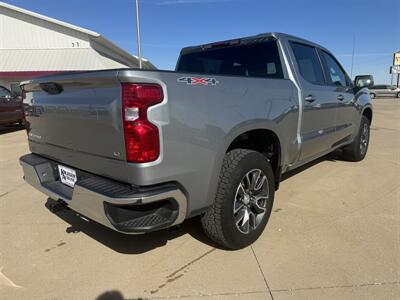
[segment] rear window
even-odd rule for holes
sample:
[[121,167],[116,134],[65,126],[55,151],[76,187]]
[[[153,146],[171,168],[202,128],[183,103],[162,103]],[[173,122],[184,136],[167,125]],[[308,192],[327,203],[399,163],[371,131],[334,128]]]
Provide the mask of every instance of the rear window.
[[277,78],[283,78],[283,72],[279,53],[276,41],[269,41],[260,43],[219,48],[206,50],[199,52],[190,53],[181,55],[178,66],[176,70],[182,72],[200,73],[224,75],[230,75],[252,77]]

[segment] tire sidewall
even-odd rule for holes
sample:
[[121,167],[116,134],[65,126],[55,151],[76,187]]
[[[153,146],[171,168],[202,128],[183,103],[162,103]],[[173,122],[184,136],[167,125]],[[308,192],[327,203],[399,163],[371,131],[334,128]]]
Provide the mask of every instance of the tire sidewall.
[[[370,139],[370,125],[368,119],[364,116],[362,116],[361,123],[359,131],[357,138],[357,146],[356,144],[358,151],[358,158],[359,160],[363,160],[365,157],[368,151]],[[368,127],[368,143],[366,149],[364,153],[361,153],[360,145],[361,141],[361,137],[363,129],[363,128],[366,123]]]
[[[269,219],[273,205],[275,188],[274,187],[274,177],[272,169],[266,158],[260,153],[252,151],[240,160],[236,168],[232,171],[225,197],[223,213],[223,229],[225,238],[229,244],[233,245],[233,248],[242,248],[254,242],[262,233]],[[240,232],[236,226],[234,219],[233,210],[234,201],[237,189],[241,181],[246,174],[253,169],[261,169],[267,177],[269,188],[269,198],[267,204],[266,211],[263,219],[256,229],[247,234]]]

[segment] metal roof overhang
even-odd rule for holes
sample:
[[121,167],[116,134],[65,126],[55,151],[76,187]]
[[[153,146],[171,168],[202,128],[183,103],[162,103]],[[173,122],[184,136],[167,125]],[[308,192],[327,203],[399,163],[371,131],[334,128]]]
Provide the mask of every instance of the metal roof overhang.
[[0,71],[0,78],[24,78],[24,79],[28,78],[32,78],[42,76],[44,76],[61,73],[63,71],[24,71],[8,72],[4,72]]
[[67,48],[65,49],[0,49],[0,72],[25,72],[50,71],[64,71],[87,70],[96,70],[105,69],[127,67],[124,65],[101,55],[93,49],[89,48],[75,49]]

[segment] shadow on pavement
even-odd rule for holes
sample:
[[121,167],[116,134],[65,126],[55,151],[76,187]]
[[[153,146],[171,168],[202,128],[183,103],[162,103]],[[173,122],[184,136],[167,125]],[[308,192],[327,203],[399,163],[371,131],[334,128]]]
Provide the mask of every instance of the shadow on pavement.
[[25,126],[23,126],[15,124],[16,125],[12,125],[4,126],[0,125],[0,135],[10,133],[21,130],[24,130],[25,128]]
[[[199,241],[215,248],[221,249],[221,247],[214,243],[206,237],[202,230],[199,217],[197,217],[187,220],[181,225],[159,231],[141,235],[130,235],[119,233],[91,220],[86,219],[64,205],[48,197],[45,206],[53,213],[70,225],[65,231],[70,234],[83,233],[106,246],[120,253],[127,254],[137,254],[144,253],[165,245],[171,240],[187,234]],[[340,156],[340,152],[334,152],[287,173],[282,176],[282,181],[291,177],[324,161],[334,161],[341,160]],[[99,298],[102,299],[109,299],[107,298]]]
[[100,224],[82,217],[72,210],[52,199],[48,198],[45,206],[53,213],[70,225],[65,231],[70,234],[83,233],[115,251],[125,254],[137,254],[144,253],[165,245],[171,240],[187,234],[203,243],[216,247],[205,235],[202,230],[199,218],[193,218],[186,221],[181,225],[155,232],[139,235],[131,235],[119,233]]
[[[111,290],[113,291],[107,291],[99,295],[96,299],[97,300],[122,300],[126,299],[121,292],[116,290]],[[143,298],[135,298],[131,300],[143,300]]]
[[284,181],[316,165],[317,165],[322,162],[327,161],[333,162],[340,161],[346,161],[342,158],[340,150],[337,150],[332,153],[326,155],[322,157],[308,163],[302,166],[288,172],[282,175],[281,181]]

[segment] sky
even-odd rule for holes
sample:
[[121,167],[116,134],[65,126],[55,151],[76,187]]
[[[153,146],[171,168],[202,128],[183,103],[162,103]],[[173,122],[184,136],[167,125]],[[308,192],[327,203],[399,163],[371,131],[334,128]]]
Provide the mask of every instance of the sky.
[[[298,36],[320,44],[332,51],[351,76],[353,45],[355,39],[353,70],[352,75],[365,74],[373,74],[376,83],[390,83],[391,79],[389,68],[393,60],[393,53],[400,50],[400,33],[399,0],[186,0],[139,0],[142,41],[142,54],[160,69],[174,69],[179,52],[182,47],[248,36],[266,32],[282,32]],[[132,54],[137,54],[135,7],[135,0],[2,0],[5,2],[97,32]]]

